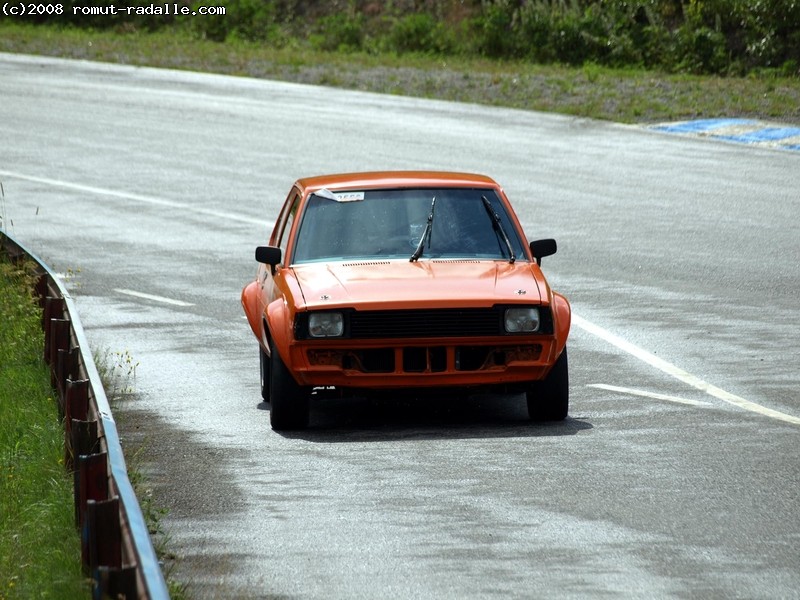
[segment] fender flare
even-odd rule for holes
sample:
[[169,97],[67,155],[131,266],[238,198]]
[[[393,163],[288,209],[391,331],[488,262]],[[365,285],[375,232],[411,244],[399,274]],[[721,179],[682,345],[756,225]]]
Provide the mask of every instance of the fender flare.
[[241,295],[241,301],[245,315],[248,321],[250,327],[254,335],[258,338],[261,325],[258,306],[260,291],[257,281],[253,281],[243,288]]
[[571,307],[566,297],[553,291],[552,312],[553,310],[555,332],[557,344],[556,351],[556,358],[561,355],[566,345],[571,325]]
[[[264,333],[266,340],[270,345],[274,344],[284,361],[289,360],[290,354],[290,348],[289,339],[291,338],[289,329],[290,325],[288,315],[288,309],[283,299],[276,299],[266,307],[265,313],[265,328]],[[267,348],[268,352],[271,352],[271,348]]]

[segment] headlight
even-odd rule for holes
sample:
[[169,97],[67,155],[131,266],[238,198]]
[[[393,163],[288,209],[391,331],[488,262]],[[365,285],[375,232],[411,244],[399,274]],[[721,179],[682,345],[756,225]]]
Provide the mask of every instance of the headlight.
[[343,335],[344,331],[344,321],[343,314],[339,312],[316,312],[309,314],[308,327],[310,336],[314,338],[335,337],[339,337]]
[[538,308],[532,307],[521,307],[519,308],[510,308],[505,311],[504,325],[507,333],[530,333],[538,331],[540,326],[540,318]]

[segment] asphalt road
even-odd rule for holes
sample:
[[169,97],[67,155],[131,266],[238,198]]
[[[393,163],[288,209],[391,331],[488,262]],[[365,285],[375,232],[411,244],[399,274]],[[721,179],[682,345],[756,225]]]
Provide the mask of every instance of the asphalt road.
[[[565,117],[261,81],[0,54],[0,216],[5,227],[66,277],[95,353],[131,376],[118,384],[135,390],[114,411],[124,439],[150,483],[175,560],[170,572],[197,598],[799,598],[800,580],[800,154],[671,136],[639,128]],[[570,343],[572,411],[564,424],[530,425],[522,397],[318,401],[308,432],[282,436],[270,430],[268,406],[259,399],[257,349],[238,302],[241,288],[254,274],[253,247],[265,242],[273,219],[294,178],[329,172],[394,168],[433,168],[484,172],[500,181],[517,207],[530,238],[556,236],[561,250],[543,263],[552,284],[571,299],[576,316]]]

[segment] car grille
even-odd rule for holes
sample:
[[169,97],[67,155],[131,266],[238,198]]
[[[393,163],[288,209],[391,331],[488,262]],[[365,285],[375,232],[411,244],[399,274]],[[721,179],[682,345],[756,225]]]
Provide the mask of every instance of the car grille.
[[[345,322],[344,339],[390,339],[492,337],[514,335],[505,332],[503,322],[505,311],[510,305],[496,305],[489,308],[388,310],[382,311],[370,311],[344,310]],[[309,313],[298,313],[295,323],[295,335],[298,340],[310,339],[308,328]],[[546,307],[540,307],[541,326],[537,334],[552,334],[553,329],[552,315]],[[331,342],[336,338],[328,338]]]
[[355,339],[435,337],[459,337],[494,336],[503,334],[502,311],[494,309],[435,309],[400,311],[372,311],[362,312],[356,311],[350,314],[350,338]]

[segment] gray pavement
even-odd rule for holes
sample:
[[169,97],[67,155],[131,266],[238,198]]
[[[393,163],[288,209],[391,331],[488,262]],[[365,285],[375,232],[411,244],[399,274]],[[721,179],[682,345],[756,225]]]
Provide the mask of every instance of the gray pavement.
[[[133,394],[114,409],[118,424],[152,486],[155,503],[170,510],[162,522],[178,560],[168,566],[195,598],[642,598],[799,598],[800,585],[800,340],[800,236],[800,154],[675,136],[651,130],[565,117],[254,80],[0,54],[0,180],[3,184],[2,225],[67,278],[96,353],[134,359]],[[569,297],[578,316],[570,342],[572,407],[565,424],[530,425],[520,396],[385,400],[319,398],[309,431],[287,436],[270,431],[268,405],[259,402],[257,349],[239,306],[239,289],[254,275],[253,248],[263,242],[293,179],[319,173],[390,168],[430,168],[484,172],[504,184],[531,238],[555,236],[560,252],[543,263],[552,284]]]

